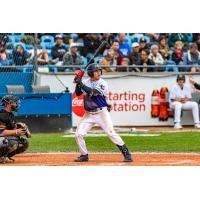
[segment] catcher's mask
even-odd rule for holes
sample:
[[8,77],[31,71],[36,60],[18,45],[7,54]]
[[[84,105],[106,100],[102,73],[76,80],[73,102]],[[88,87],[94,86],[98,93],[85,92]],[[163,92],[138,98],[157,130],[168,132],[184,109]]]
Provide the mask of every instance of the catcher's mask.
[[13,112],[17,112],[19,110],[20,106],[20,102],[19,97],[11,95],[7,95],[3,97],[2,100],[2,106],[10,105],[9,106],[11,107],[11,111]]
[[93,73],[96,71],[100,70],[101,72],[101,76],[102,74],[102,70],[101,66],[100,66],[97,64],[94,63],[90,64],[87,68],[87,73],[89,77],[93,77]]

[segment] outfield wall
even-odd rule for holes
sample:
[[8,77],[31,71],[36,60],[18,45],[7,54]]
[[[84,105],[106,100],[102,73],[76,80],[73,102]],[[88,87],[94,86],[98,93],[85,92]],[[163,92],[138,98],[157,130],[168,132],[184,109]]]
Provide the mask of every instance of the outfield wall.
[[[176,78],[177,74],[170,73],[163,75],[163,73],[157,74],[138,74],[140,73],[130,74],[124,73],[120,75],[119,73],[113,74],[108,73],[103,76],[108,83],[109,87],[109,93],[107,97],[109,102],[113,105],[113,109],[111,115],[113,122],[115,126],[160,126],[173,125],[173,120],[174,119],[170,118],[166,121],[159,121],[158,118],[151,118],[151,99],[152,91],[155,89],[161,90],[161,87],[168,87],[169,91],[176,82]],[[73,83],[74,74],[57,74],[55,77],[55,74],[43,73],[39,73],[36,77],[36,83],[39,85],[49,85],[51,89],[51,92],[60,92],[64,90],[64,86],[60,82],[60,81],[66,85],[72,93],[73,93],[75,86]],[[75,98],[73,94],[73,127],[77,125],[77,123],[81,118],[75,114],[79,115],[83,114],[82,104],[83,105],[82,99]],[[189,125],[193,124],[192,116],[191,112],[186,111],[183,115],[182,120],[182,125]],[[198,74],[192,75],[196,80],[200,82],[200,75]],[[188,83],[188,79],[189,75],[186,75],[186,83]]]

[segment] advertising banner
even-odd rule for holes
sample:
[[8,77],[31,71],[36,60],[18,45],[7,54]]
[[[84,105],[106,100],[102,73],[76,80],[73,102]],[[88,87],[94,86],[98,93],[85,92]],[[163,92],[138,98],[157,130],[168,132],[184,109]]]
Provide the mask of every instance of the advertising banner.
[[[102,77],[107,81],[109,88],[109,92],[107,96],[107,100],[112,106],[112,111],[110,112],[113,122],[114,126],[164,126],[168,125],[173,126],[173,112],[169,110],[168,93],[176,82],[176,74],[161,75],[156,75],[152,74],[147,76],[135,75],[118,75],[120,74],[112,75],[107,74]],[[83,102],[83,97],[76,97],[74,90],[75,86],[73,82],[74,75],[57,75],[60,80],[69,88],[73,95],[72,105],[73,107],[73,125],[76,126],[81,117],[84,113]],[[39,74],[38,85],[49,85],[51,89],[51,92],[60,92],[65,89],[55,76],[56,75],[44,74]],[[182,125],[189,125],[193,124],[192,114],[191,111],[184,111],[182,118]],[[193,76],[196,80],[200,82],[200,76],[198,75]],[[188,81],[189,75],[186,75],[186,84],[190,85]]]

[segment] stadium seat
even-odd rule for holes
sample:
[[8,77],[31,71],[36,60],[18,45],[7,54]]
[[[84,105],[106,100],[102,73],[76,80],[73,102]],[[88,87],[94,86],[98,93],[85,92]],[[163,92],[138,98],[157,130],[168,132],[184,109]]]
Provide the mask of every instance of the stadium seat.
[[54,43],[54,37],[50,35],[45,35],[41,37],[41,42],[44,43]]
[[34,46],[30,44],[25,44],[25,46],[26,50],[30,50],[34,49]]
[[24,33],[14,33],[11,35],[15,38],[15,42],[20,42],[20,40],[24,37]]
[[38,86],[32,85],[32,92],[35,93],[50,93],[50,87],[48,86]]
[[87,65],[87,58],[83,57],[82,56],[83,64],[83,65]]
[[10,94],[19,93],[24,93],[25,91],[24,86],[22,85],[6,85],[7,92]]

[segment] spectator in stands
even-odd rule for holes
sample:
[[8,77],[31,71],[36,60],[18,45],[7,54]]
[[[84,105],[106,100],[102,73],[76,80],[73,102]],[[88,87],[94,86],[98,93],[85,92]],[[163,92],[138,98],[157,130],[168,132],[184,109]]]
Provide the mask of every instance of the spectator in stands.
[[128,56],[129,60],[129,65],[138,65],[140,62],[141,56],[140,58],[139,47],[139,43],[135,42],[132,44],[132,51],[130,55]]
[[118,51],[122,54],[123,58],[129,57],[127,56],[131,53],[131,49],[128,43],[125,42],[126,38],[126,37],[125,33],[120,33],[118,34],[119,40],[119,50]]
[[22,44],[17,44],[15,48],[13,49],[12,54],[13,60],[15,65],[24,65],[28,64],[29,59],[31,55],[26,51]]
[[55,36],[56,42],[55,46],[53,48],[52,46],[51,52],[52,58],[56,64],[57,65],[61,65],[62,63],[64,54],[67,52],[67,48],[66,47],[63,43],[63,39],[62,35],[59,34]]
[[160,34],[161,33],[150,33],[148,34],[144,34],[148,36],[149,36],[151,42],[154,43],[158,41]]
[[174,33],[170,34],[168,39],[168,43],[170,47],[174,47],[175,42],[178,41],[182,41],[184,43],[188,43],[189,41],[189,39],[186,33]]
[[154,44],[154,45],[151,46],[151,51],[149,55],[149,58],[154,61],[155,64],[158,65],[163,65],[164,61],[160,53],[159,52],[159,47],[158,46]]
[[186,65],[190,65],[195,66],[191,68],[191,72],[193,72],[200,71],[199,67],[195,67],[199,65],[200,65],[200,52],[198,50],[196,43],[191,43],[188,51],[184,57],[184,64]]
[[[132,44],[132,51],[130,55],[128,57],[129,61],[129,65],[139,65],[141,60],[141,57],[139,51],[139,43],[135,42]],[[129,71],[140,71],[138,68],[134,67],[135,68],[131,67],[130,66]]]
[[166,41],[166,37],[162,35],[162,37],[161,35],[158,39],[158,43],[159,51],[162,56],[164,60],[168,60],[169,58],[169,47]]
[[197,45],[198,51],[200,51],[200,36],[199,34],[196,38],[195,42]]
[[147,50],[150,48],[148,47],[146,39],[145,39],[143,36],[140,40],[139,46],[140,44],[139,51],[140,53],[144,50],[146,49]]
[[[63,65],[82,65],[83,63],[83,61],[81,57],[78,52],[78,47],[76,43],[72,43],[70,46],[70,48],[68,52],[64,54],[63,59]],[[79,68],[72,68],[73,72],[74,71],[78,69],[81,69]]]
[[[37,64],[40,65],[47,65],[49,62],[48,54],[47,50],[43,50],[38,48],[40,44],[40,40],[38,40],[40,39],[36,40],[37,56]],[[33,48],[29,53],[31,54],[29,63],[34,63],[34,58],[35,52]]]
[[107,50],[105,50],[103,59],[101,60],[99,64],[103,67],[102,68],[103,72],[113,72],[114,70],[114,69],[109,67],[109,66],[113,66],[114,63],[113,62],[114,51],[111,49]]
[[101,42],[99,38],[99,35],[96,33],[92,33],[90,34],[89,34],[83,38],[84,47],[83,48],[83,56],[84,56],[89,60],[92,56],[98,47],[100,46]]
[[122,53],[119,51],[119,42],[120,41],[116,40],[112,43],[111,49],[113,50],[113,65],[117,66],[115,65],[121,65],[123,57]]
[[139,64],[140,65],[146,66],[144,68],[140,68],[140,71],[147,72],[151,72],[155,71],[155,68],[153,67],[149,67],[149,65],[155,65],[154,61],[149,58],[149,51],[147,49],[143,49],[145,50],[142,50],[141,55],[141,60]]
[[182,52],[183,43],[180,41],[176,41],[175,44],[175,50],[172,54],[172,59],[176,64],[177,65],[182,65],[183,63],[183,50]]
[[128,58],[123,58],[122,61],[121,66],[117,66],[116,71],[119,72],[128,72],[129,70],[129,66],[128,68],[129,62],[130,62]]
[[0,45],[0,65],[9,65],[10,64],[9,60],[8,55],[4,47],[5,46]]
[[110,33],[103,33],[103,35],[101,39],[101,42],[106,41],[107,41],[107,44],[105,48],[103,48],[101,52],[100,52],[102,55],[105,49],[110,49],[111,46],[114,41],[114,35]]

